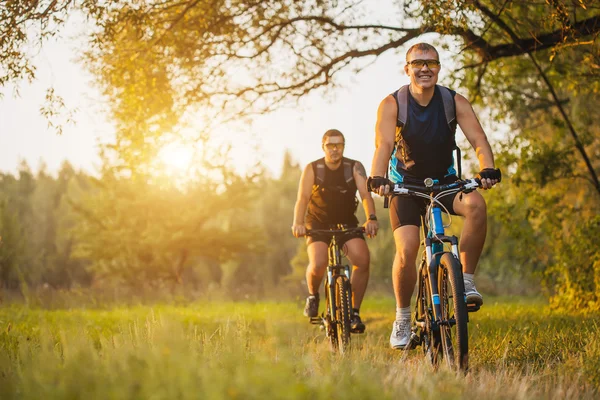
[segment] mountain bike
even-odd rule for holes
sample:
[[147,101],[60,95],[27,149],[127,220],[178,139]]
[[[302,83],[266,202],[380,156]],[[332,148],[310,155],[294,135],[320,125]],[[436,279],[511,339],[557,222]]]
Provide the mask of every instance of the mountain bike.
[[[467,371],[468,367],[468,311],[478,311],[479,305],[467,304],[465,293],[462,269],[459,259],[458,240],[456,236],[445,236],[445,228],[451,224],[444,226],[441,213],[444,206],[438,199],[458,192],[469,193],[481,186],[478,179],[459,180],[454,183],[439,185],[432,178],[424,179],[424,185],[419,185],[402,183],[393,185],[392,195],[416,196],[429,200],[426,213],[422,218],[423,236],[422,243],[424,250],[418,270],[417,295],[411,330],[411,338],[405,350],[409,350],[421,345],[426,358],[436,366],[444,358],[449,368]],[[445,250],[444,246],[450,246],[450,251]]]
[[343,225],[337,225],[338,229],[324,230],[311,229],[307,231],[306,235],[327,235],[332,237],[328,249],[328,264],[324,283],[325,287],[326,309],[323,315],[309,319],[312,324],[323,326],[333,351],[344,353],[349,350],[350,346],[352,299],[351,278],[351,269],[349,265],[342,265],[342,252],[338,243],[342,236],[358,232],[364,232],[364,227],[347,228]]

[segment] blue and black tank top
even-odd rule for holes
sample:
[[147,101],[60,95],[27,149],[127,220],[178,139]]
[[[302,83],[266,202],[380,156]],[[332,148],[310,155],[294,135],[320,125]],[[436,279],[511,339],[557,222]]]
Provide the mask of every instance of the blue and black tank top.
[[[453,152],[456,146],[455,139],[455,130],[448,126],[444,110],[443,100],[439,87],[436,85],[433,97],[427,106],[422,106],[408,93],[408,111],[405,126],[397,122],[395,145],[389,164],[389,179],[396,183],[403,182],[405,178],[421,180],[428,177],[440,180],[447,176],[456,175],[454,165]],[[451,90],[453,98],[457,92]],[[396,92],[392,95],[396,98]]]

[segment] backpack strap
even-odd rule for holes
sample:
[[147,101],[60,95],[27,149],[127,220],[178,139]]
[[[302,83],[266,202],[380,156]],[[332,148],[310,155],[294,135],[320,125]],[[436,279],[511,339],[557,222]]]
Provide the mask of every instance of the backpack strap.
[[[451,132],[456,132],[456,113],[454,97],[449,89],[443,86],[436,85],[440,90],[442,96],[444,112],[446,117],[446,121]],[[403,127],[407,124],[409,85],[405,85],[393,94],[396,101],[398,110],[397,113],[397,127]]]
[[[315,177],[314,186],[321,186],[324,184],[326,167],[324,157],[314,162]],[[354,179],[353,173],[354,161],[344,157],[343,160],[344,178],[347,185],[350,186],[350,184]]]
[[350,186],[350,183],[354,180],[353,171],[354,163],[353,161],[349,159],[343,158],[344,176],[347,185]]
[[408,102],[409,86],[404,84],[399,90],[394,93],[394,97],[396,101],[397,105],[397,126],[404,127],[407,121],[408,107]]
[[316,161],[315,162],[315,180],[314,185],[318,186],[322,186],[325,180],[325,167],[326,169],[324,158],[322,158]]
[[446,116],[446,120],[451,132],[455,132],[456,128],[456,117],[455,102],[454,97],[449,89],[445,87],[437,85],[439,87],[442,95],[444,111]]

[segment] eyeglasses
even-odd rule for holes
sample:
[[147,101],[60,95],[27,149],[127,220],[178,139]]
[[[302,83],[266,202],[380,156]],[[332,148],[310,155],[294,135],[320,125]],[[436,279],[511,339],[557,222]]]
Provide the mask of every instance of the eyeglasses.
[[420,69],[425,65],[427,65],[429,69],[434,68],[438,68],[442,65],[441,64],[439,60],[429,59],[431,60],[427,60],[415,59],[417,60],[407,61],[407,64],[413,66],[411,67]]
[[344,149],[345,144],[343,143],[327,143],[323,145],[329,150],[334,150],[340,149],[340,150]]

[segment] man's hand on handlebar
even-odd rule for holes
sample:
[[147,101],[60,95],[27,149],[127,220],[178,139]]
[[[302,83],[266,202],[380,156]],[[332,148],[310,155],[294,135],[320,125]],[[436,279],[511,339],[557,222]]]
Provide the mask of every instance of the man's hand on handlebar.
[[306,226],[303,224],[294,224],[292,227],[292,232],[295,237],[298,238],[306,235]]
[[502,175],[500,169],[488,168],[484,168],[477,174],[476,178],[480,180],[482,188],[486,190],[492,188],[496,183],[501,182]]
[[367,220],[363,225],[366,235],[370,238],[374,238],[377,234],[379,228],[378,221],[374,220]]
[[367,179],[367,190],[368,190],[382,196],[389,195],[392,184],[387,178],[379,176],[374,176]]

